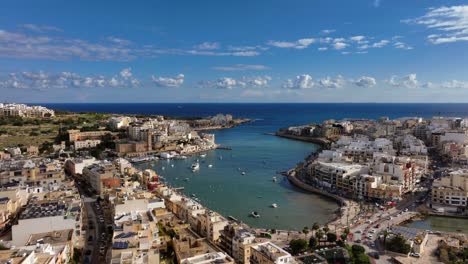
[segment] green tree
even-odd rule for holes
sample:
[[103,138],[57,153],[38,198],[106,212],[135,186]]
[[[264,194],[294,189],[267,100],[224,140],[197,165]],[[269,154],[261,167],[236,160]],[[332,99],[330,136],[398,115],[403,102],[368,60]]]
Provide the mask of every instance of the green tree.
[[354,263],[357,264],[369,264],[371,263],[370,259],[367,255],[363,254],[359,254],[355,256],[354,257]]
[[343,241],[343,242],[347,240],[347,234],[344,233],[340,235],[341,241]]
[[309,240],[309,248],[314,249],[316,246],[317,248],[318,243],[318,239],[313,236],[311,236]]
[[359,245],[354,245],[350,248],[352,249],[352,253],[355,255],[361,254],[365,253],[365,248]]
[[404,237],[400,235],[396,235],[388,241],[387,241],[386,245],[386,249],[391,251],[404,254],[408,254],[410,252],[411,248],[411,246],[409,245]]
[[307,241],[303,239],[294,239],[292,240],[291,240],[289,245],[293,254],[295,254],[295,255],[307,249]]
[[312,226],[312,230],[314,230],[314,232],[320,229],[320,225],[316,222],[314,222]]
[[337,235],[334,233],[327,233],[327,241],[331,243],[332,243],[336,242],[337,238]]
[[307,235],[310,231],[308,227],[306,226],[305,226],[302,231],[305,235],[306,238],[307,236]]
[[326,225],[321,229],[326,233],[328,233],[329,229],[330,230],[328,226]]

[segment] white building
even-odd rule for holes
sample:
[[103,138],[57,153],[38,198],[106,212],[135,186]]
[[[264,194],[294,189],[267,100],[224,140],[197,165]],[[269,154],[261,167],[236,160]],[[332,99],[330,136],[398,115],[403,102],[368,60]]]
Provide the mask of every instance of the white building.
[[266,242],[251,247],[251,259],[250,263],[255,264],[281,264],[296,263],[294,259],[288,252],[284,250],[280,247],[270,242]]
[[93,148],[100,144],[101,142],[101,140],[86,140],[82,141],[75,141],[74,144],[74,149],[77,150],[87,148]]

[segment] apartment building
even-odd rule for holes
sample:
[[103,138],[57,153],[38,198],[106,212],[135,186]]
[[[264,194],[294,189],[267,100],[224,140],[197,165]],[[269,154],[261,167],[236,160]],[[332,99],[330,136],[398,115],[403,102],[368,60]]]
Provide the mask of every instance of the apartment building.
[[251,254],[250,263],[255,264],[283,264],[296,263],[293,257],[287,252],[278,246],[270,242],[266,242],[264,243],[258,244],[251,247]]
[[432,202],[433,206],[455,207],[451,209],[456,209],[464,211],[468,206],[468,169],[451,172],[449,176],[434,180],[432,187]]

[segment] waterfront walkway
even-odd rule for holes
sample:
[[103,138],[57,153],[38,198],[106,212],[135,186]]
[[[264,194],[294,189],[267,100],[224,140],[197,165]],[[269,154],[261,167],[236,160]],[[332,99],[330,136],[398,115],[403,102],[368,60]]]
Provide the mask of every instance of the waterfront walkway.
[[332,230],[339,231],[350,225],[355,222],[360,210],[359,204],[356,202],[327,192],[319,189],[306,183],[297,177],[295,171],[289,171],[287,174],[288,180],[295,186],[307,191],[321,195],[334,200],[340,205],[340,211],[336,218],[327,224],[331,231]]

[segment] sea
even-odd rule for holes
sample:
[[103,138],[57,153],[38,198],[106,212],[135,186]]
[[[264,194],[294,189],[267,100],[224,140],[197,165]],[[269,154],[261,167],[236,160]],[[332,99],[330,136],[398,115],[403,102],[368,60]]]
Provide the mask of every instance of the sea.
[[[320,196],[305,192],[293,186],[277,172],[292,168],[309,154],[318,151],[315,144],[277,137],[267,134],[289,126],[302,125],[332,119],[338,120],[345,118],[376,119],[382,118],[449,116],[468,117],[468,104],[395,104],[365,103],[192,103],[101,103],[59,104],[47,103],[42,105],[54,109],[67,110],[77,112],[95,112],[129,114],[155,114],[174,117],[203,117],[215,115],[219,113],[231,114],[235,117],[249,118],[253,121],[230,129],[211,131],[215,136],[217,143],[231,148],[231,150],[215,150],[207,152],[205,157],[194,155],[185,160],[161,161],[139,164],[139,168],[152,168],[171,186],[184,188],[183,192],[187,195],[199,199],[203,205],[226,216],[232,216],[254,227],[297,230],[316,222],[324,224],[333,218],[338,207],[335,202]],[[200,171],[193,173],[189,168],[197,159],[200,163]],[[260,218],[254,218],[249,215],[254,211],[260,213]],[[274,182],[272,177],[277,177],[278,181]],[[272,207],[273,203],[277,204],[277,208]]]

